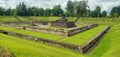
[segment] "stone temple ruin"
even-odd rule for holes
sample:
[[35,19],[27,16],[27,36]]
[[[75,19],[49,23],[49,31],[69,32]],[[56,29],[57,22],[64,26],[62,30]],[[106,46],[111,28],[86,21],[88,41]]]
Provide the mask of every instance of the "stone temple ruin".
[[[50,21],[50,25],[51,27],[64,28],[68,28],[68,30],[61,30],[57,29],[57,30],[47,28],[43,28],[40,26],[38,26],[41,25],[41,23],[44,27],[45,25],[49,26],[48,22],[41,22],[37,24],[40,24],[38,25],[36,25],[37,23],[31,23],[34,25],[23,26],[19,26],[21,23],[22,22],[24,24],[19,18],[15,17],[20,23],[20,24],[14,23],[15,26],[11,25],[9,24],[11,23],[5,24],[0,24],[2,26],[8,26],[20,29],[28,30],[38,32],[43,32],[45,33],[58,35],[68,37],[74,35],[78,33],[80,33],[93,28],[98,26],[98,24],[92,24],[86,25],[82,27],[77,27],[75,24],[75,22],[79,19],[74,20],[76,21],[70,22],[64,17],[61,18],[61,19],[51,22]],[[87,42],[83,45],[81,46],[73,44],[60,42],[55,41],[47,39],[35,37],[34,36],[26,35],[18,33],[12,32],[1,30],[0,29],[0,33],[1,33],[12,36],[19,37],[23,38],[24,39],[32,40],[42,42],[47,44],[51,44],[49,45],[53,44],[54,46],[63,47],[74,50],[78,52],[84,53],[88,53],[92,48],[93,50],[96,45],[96,43],[99,43],[99,40],[103,39],[102,38],[110,28],[111,27],[108,27],[106,28],[100,33],[96,36]]]
[[64,17],[61,18],[61,19],[51,22],[51,27],[55,27],[66,28],[71,28],[76,27],[75,23],[73,22],[68,22],[68,20]]
[[[78,33],[80,33],[87,30],[91,29],[98,26],[98,24],[93,24],[85,25],[81,27],[77,27],[77,25],[75,25],[75,24],[78,19],[78,18],[74,21],[70,22],[67,20],[69,19],[67,19],[64,17],[63,17],[60,19],[55,21],[49,22],[42,21],[40,22],[41,21],[33,22],[32,20],[32,23],[26,23],[22,22],[19,18],[15,16],[15,18],[20,22],[17,22],[21,24],[14,23],[14,24],[13,26],[11,22],[11,25],[9,22],[8,25],[7,24],[3,24],[1,25],[7,26],[9,26],[20,29],[33,31],[46,33],[51,34],[60,35],[61,36],[68,37],[74,35]],[[20,26],[23,24],[27,24],[27,26]]]

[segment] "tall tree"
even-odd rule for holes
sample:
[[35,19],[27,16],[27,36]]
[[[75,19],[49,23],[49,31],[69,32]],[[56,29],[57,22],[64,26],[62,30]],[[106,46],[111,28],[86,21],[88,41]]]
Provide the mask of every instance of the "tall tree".
[[52,14],[55,16],[62,16],[63,14],[63,10],[62,10],[60,5],[58,5],[54,6],[54,8],[52,10]]
[[113,7],[110,14],[112,16],[110,17],[115,17],[115,15],[120,15],[120,6],[116,7]]
[[107,16],[107,12],[105,11],[102,12],[102,17],[106,17]]
[[95,10],[97,16],[95,17],[100,17],[101,15],[101,10],[100,6],[97,6]]
[[0,8],[0,16],[3,16],[4,14],[4,10],[1,6]]
[[44,11],[44,16],[51,16],[52,13],[51,12],[52,10],[48,8]]
[[16,8],[17,11],[17,15],[23,16],[27,16],[27,10],[26,6],[23,2],[19,4]]
[[90,6],[87,5],[88,1],[79,1],[81,2],[77,1],[73,3],[75,4],[74,5],[75,9],[74,7],[74,12],[76,12],[78,16],[84,17],[82,16],[87,16],[88,11],[89,13],[88,7]]
[[43,8],[39,8],[39,16],[43,16],[44,14],[44,9]]
[[13,14],[13,10],[9,8],[9,9],[6,10],[5,15],[10,16]]
[[73,16],[74,7],[74,3],[70,0],[67,2],[67,6],[66,9],[69,13],[70,11],[70,16]]
[[113,17],[119,18],[117,17],[119,17],[119,13],[117,12],[116,11],[113,15]]

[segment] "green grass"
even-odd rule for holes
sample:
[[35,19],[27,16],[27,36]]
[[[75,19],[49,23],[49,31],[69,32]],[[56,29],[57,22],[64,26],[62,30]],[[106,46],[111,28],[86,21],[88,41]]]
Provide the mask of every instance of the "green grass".
[[[21,30],[13,28],[6,27],[4,26],[0,26],[0,30],[5,30],[19,33],[27,35],[29,35],[42,38],[53,40],[57,40],[63,38],[65,39],[63,39],[59,42],[72,43],[70,44],[82,45],[92,38],[100,32],[100,31],[105,30],[103,29],[107,27],[105,26],[103,26],[101,25],[97,27],[84,32],[70,37],[65,38],[61,36],[49,34],[38,32],[34,32],[25,30]],[[87,35],[87,36],[86,37],[86,35]]]
[[[77,52],[67,51],[69,50],[54,47],[50,47],[50,46],[39,43],[37,43],[21,39],[16,39],[18,38],[8,36],[1,34],[0,35],[0,47],[7,47],[9,51],[10,50],[12,52],[14,52],[17,56],[18,57],[120,57],[120,18],[80,18],[80,20],[76,23],[79,25],[82,23],[80,22],[85,23],[97,23],[101,25],[109,26],[113,26],[112,27],[109,32],[108,32],[100,43],[95,49],[96,50],[91,51],[93,52],[87,55],[84,55],[76,53]],[[15,20],[10,17],[9,18],[5,16],[1,17],[0,15],[0,22],[7,22],[11,21],[14,22]],[[35,17],[35,16],[33,17],[39,20],[43,19],[41,20],[47,19],[48,21],[48,17]],[[49,20],[53,21],[53,19],[56,19],[60,17],[54,18],[56,17],[50,17]],[[69,17],[71,18],[67,18],[72,21],[76,18],[74,17],[75,18]],[[25,48],[28,47],[30,48]],[[2,29],[1,27],[0,29]],[[4,21],[1,21],[2,20]],[[24,46],[26,47],[23,47]],[[44,48],[41,48],[42,47]],[[44,52],[45,51],[47,52]]]
[[17,20],[12,16],[0,16],[0,22],[18,22],[18,20]]
[[76,35],[71,36],[71,37],[66,38],[60,41],[62,41],[62,42],[74,44],[79,45],[83,45],[84,44],[92,38],[94,37],[99,33],[106,28],[106,26],[100,25],[97,27],[89,30]]
[[80,57],[83,55],[78,55],[80,54],[66,49],[54,47],[42,44],[43,43],[39,43],[26,40],[14,37],[5,35],[4,34],[0,34],[0,47],[6,47],[8,51],[13,52],[14,53],[16,57]]
[[94,57],[98,56],[105,57],[120,57],[120,24],[118,25],[113,26],[109,32],[108,34],[107,32],[107,34],[104,38],[99,45],[92,53],[91,55],[90,53],[90,57]]
[[[35,16],[28,16],[22,17],[24,16],[18,16],[19,19],[23,22],[33,22],[31,21],[35,22],[38,21],[36,22],[45,21],[54,21],[61,18],[62,17],[47,17]],[[0,22],[19,22],[17,19],[12,16],[0,16]]]
[[53,40],[57,40],[64,37],[61,36],[50,34],[39,32],[28,31],[26,30],[22,30],[14,28],[7,27],[3,26],[0,26],[0,30],[4,30],[8,31],[15,32],[27,35],[35,36],[36,37],[48,39]]

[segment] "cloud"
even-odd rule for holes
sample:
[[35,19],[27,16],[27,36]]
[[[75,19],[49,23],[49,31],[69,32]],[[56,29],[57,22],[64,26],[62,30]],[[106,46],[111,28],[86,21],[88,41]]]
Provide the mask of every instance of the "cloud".
[[120,0],[98,0],[98,2],[120,2]]
[[[53,8],[54,5],[56,5],[60,4],[63,10],[64,8],[65,10],[66,5],[68,0],[8,0],[7,5],[9,8],[15,8],[17,4],[18,5],[20,2],[24,2],[28,7],[36,6],[37,7],[42,7],[46,9],[47,8]],[[108,12],[111,12],[109,11],[113,8],[112,7],[120,5],[120,0],[87,0],[89,1],[88,5],[89,5],[91,10],[94,10],[96,6],[100,5],[99,6],[101,7],[102,11],[105,10]],[[2,7],[6,7],[6,4],[5,0],[0,0],[0,6]],[[75,1],[79,1],[81,0],[77,0]],[[73,1],[75,0],[71,0]]]

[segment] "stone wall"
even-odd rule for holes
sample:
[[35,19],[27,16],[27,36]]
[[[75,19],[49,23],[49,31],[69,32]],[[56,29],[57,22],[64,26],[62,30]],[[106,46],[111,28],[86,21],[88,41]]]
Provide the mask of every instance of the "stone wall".
[[87,53],[91,48],[95,48],[93,47],[96,43],[97,45],[97,41],[98,43],[100,39],[104,37],[103,36],[107,33],[110,28],[110,27],[105,28],[102,32],[101,32],[95,36],[95,37],[90,40],[80,48],[82,48],[82,53]]
[[108,27],[106,28],[101,32],[98,34],[93,38],[86,43],[82,46],[74,45],[75,44],[64,43],[52,40],[44,39],[45,38],[40,38],[28,35],[20,34],[21,33],[10,32],[2,30],[0,30],[0,34],[1,33],[12,36],[18,37],[24,39],[26,39],[34,41],[41,42],[51,45],[60,47],[65,48],[66,48],[77,51],[78,52],[84,53],[88,52],[92,47],[93,49],[93,47],[99,40],[103,38],[103,36],[107,33],[110,28],[111,27]]
[[[62,42],[58,42],[53,40],[44,39],[44,38],[38,38],[38,37],[30,36],[30,35],[24,35],[25,34],[15,33],[15,32],[8,32],[8,31],[0,30],[0,33],[6,34],[6,35],[14,36],[19,38],[22,38],[22,39],[28,39],[28,40],[36,41],[36,42],[41,42],[47,44],[55,46],[62,47],[62,48],[68,48],[68,49],[75,50],[75,51],[80,52],[81,50],[80,46],[77,45],[74,45],[74,44],[69,44],[69,43],[62,43]],[[6,32],[6,33],[3,32]],[[6,34],[7,33],[7,34]]]
[[11,25],[13,26],[2,24],[4,26],[14,27],[15,28],[27,30],[38,32],[42,32],[45,33],[58,35],[62,36],[67,37],[74,35],[78,33],[80,33],[93,28],[98,26],[98,24],[93,24],[79,28],[74,28],[70,30],[66,31],[62,30],[56,30],[44,28],[42,28],[35,26],[30,26],[22,27],[24,26],[19,26]]
[[66,36],[66,32],[62,30],[55,30],[43,28],[33,27],[26,27],[26,30],[29,30],[38,32],[42,32],[50,34],[53,34],[62,36]]
[[91,29],[98,26],[98,24],[92,24],[84,27],[78,28],[76,28],[72,29],[67,32],[67,36],[71,36],[75,34],[80,33],[87,30]]
[[[76,28],[66,31],[62,30],[55,30],[43,28],[33,27],[28,26],[30,27],[25,27],[26,30],[29,30],[39,32],[44,32],[45,33],[58,35],[67,37],[70,36],[74,35],[78,33],[80,33],[87,30],[91,29],[98,26],[98,24],[91,24],[93,25],[84,26],[86,27]],[[21,27],[15,27],[18,28],[23,28]]]

